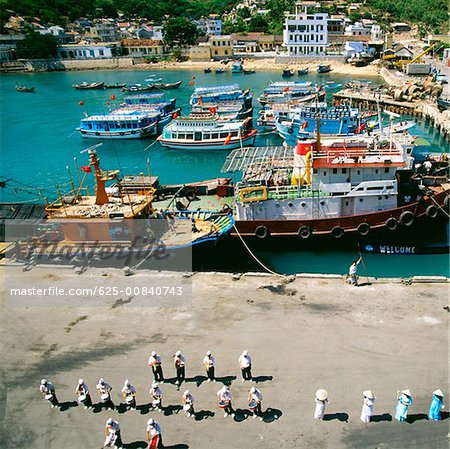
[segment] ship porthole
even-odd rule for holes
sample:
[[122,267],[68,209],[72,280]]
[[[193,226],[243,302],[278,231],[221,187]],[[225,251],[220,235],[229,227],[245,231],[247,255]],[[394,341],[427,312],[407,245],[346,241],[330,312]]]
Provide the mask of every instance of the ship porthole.
[[413,212],[409,211],[404,211],[400,216],[400,222],[405,226],[411,226],[413,223],[415,218]]
[[331,232],[332,236],[336,238],[337,239],[341,238],[344,234],[344,230],[343,228],[339,226],[336,226],[332,228]]
[[288,205],[289,207],[293,207],[293,203],[291,202],[289,202]]
[[367,223],[360,223],[357,228],[358,233],[362,236],[366,236],[369,234],[370,230],[370,225]]
[[306,207],[306,203],[304,202],[302,202],[301,205],[302,207]]
[[270,234],[268,228],[265,226],[258,226],[255,231],[255,236],[261,239],[263,239],[267,238]]
[[390,217],[385,223],[386,228],[392,231],[394,231],[396,230],[398,226],[398,222],[394,217]]

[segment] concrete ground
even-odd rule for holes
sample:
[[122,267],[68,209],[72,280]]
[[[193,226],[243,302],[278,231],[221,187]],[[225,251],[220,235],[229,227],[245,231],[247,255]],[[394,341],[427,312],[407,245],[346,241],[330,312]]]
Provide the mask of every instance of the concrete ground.
[[[0,325],[0,448],[73,449],[102,447],[104,422],[110,415],[120,421],[126,448],[145,448],[145,421],[151,416],[161,424],[166,447],[199,449],[228,448],[315,448],[442,449],[449,447],[449,420],[430,422],[426,419],[432,391],[439,387],[449,396],[448,359],[448,297],[448,284],[408,284],[376,282],[356,288],[345,284],[341,279],[298,279],[285,285],[279,278],[246,276],[236,279],[227,274],[194,274],[190,279],[170,274],[172,282],[193,285],[193,304],[158,307],[150,307],[131,296],[109,297],[92,306],[90,298],[82,298],[72,307],[62,298],[60,307],[35,307],[17,302],[16,307],[2,295]],[[74,391],[78,378],[83,377],[90,387],[96,403],[95,385],[102,376],[113,386],[113,400],[119,404],[119,393],[126,377],[137,387],[137,404],[147,404],[152,375],[146,361],[153,348],[161,354],[166,377],[173,377],[172,355],[180,348],[187,359],[187,385],[196,399],[196,409],[201,412],[195,420],[175,412],[185,386],[179,392],[173,384],[162,384],[166,409],[162,414],[148,412],[145,406],[134,412],[95,412],[74,406]],[[27,284],[39,286],[49,279],[70,278],[80,285],[100,279],[135,285],[155,279],[155,274],[143,273],[125,278],[121,272],[90,270],[80,275],[68,270],[36,268],[27,274]],[[217,376],[230,381],[235,407],[240,410],[235,419],[225,419],[217,407],[215,395],[222,383],[205,383],[201,361],[207,348],[216,356]],[[253,374],[264,397],[263,408],[267,409],[264,422],[245,417],[248,390],[253,384],[240,382],[237,358],[247,348],[253,359]],[[397,390],[411,388],[414,400],[407,423],[393,420]],[[65,403],[61,409],[51,409],[38,392],[39,382],[44,377],[54,382],[60,402]],[[360,421],[362,391],[372,389],[376,395],[374,423],[365,424]],[[330,402],[325,421],[314,421],[314,392],[319,388],[328,389]],[[8,269],[6,281],[22,274],[19,268]]]

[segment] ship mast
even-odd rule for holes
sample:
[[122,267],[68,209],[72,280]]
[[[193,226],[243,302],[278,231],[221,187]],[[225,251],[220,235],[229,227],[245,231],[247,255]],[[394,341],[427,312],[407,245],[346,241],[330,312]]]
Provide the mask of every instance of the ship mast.
[[96,196],[95,205],[101,205],[105,204],[109,202],[108,196],[105,188],[106,178],[104,178],[100,169],[100,160],[97,156],[97,152],[93,149],[89,149],[88,151],[90,159],[89,165],[93,166],[94,168],[96,183]]

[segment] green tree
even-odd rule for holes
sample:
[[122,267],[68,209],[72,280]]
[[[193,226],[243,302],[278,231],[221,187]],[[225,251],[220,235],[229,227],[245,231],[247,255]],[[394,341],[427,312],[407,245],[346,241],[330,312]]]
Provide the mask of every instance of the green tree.
[[253,16],[252,16],[248,24],[248,29],[249,31],[258,32],[267,32],[269,28],[269,24],[267,20],[264,16],[258,14]]
[[42,35],[39,33],[32,31],[21,41],[17,42],[16,51],[17,57],[20,59],[44,59],[55,58],[57,55],[57,42],[53,35]]
[[186,18],[180,17],[171,18],[165,23],[164,28],[164,40],[166,44],[170,47],[179,46],[184,47],[182,46],[192,45],[197,43],[198,34],[198,30],[195,24]]

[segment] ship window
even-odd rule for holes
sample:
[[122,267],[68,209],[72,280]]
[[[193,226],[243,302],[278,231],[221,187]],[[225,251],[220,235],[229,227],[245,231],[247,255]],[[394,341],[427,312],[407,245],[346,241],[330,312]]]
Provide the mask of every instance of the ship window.
[[227,138],[228,137],[228,133],[220,133],[220,138]]
[[289,202],[288,205],[289,207],[293,207],[293,203]]
[[378,169],[375,169],[375,174],[378,174],[379,170],[378,172]]
[[182,133],[178,133],[178,139],[186,139],[186,134]]
[[218,139],[219,138],[219,134],[217,133],[212,133],[212,139]]
[[237,137],[238,136],[238,132],[236,131],[231,133],[231,137]]
[[360,175],[360,170],[357,170],[357,175]]
[[349,204],[349,203],[347,200],[345,203],[345,206],[348,206]]
[[211,134],[209,133],[204,133],[203,135],[203,139],[209,139],[211,138]]
[[389,173],[390,170],[389,167],[385,167],[384,171],[385,173]]
[[131,129],[132,127],[130,123],[127,123],[127,129]]
[[337,174],[337,168],[333,168],[333,174]]
[[313,170],[313,174],[317,174],[318,173],[318,169],[314,168]]
[[378,200],[382,200],[382,197],[380,196],[379,195]]
[[342,174],[346,174],[347,170],[346,168],[342,168]]
[[358,200],[361,202],[363,202],[363,199],[361,198]]
[[186,135],[186,139],[189,140],[193,140],[193,134],[191,133],[187,133]]
[[323,175],[326,176],[327,174],[326,170],[325,172],[324,170]]
[[323,206],[325,205],[325,202],[324,201],[320,201],[320,205]]
[[126,128],[126,124],[124,123],[122,123],[121,126],[122,129],[125,129]]

